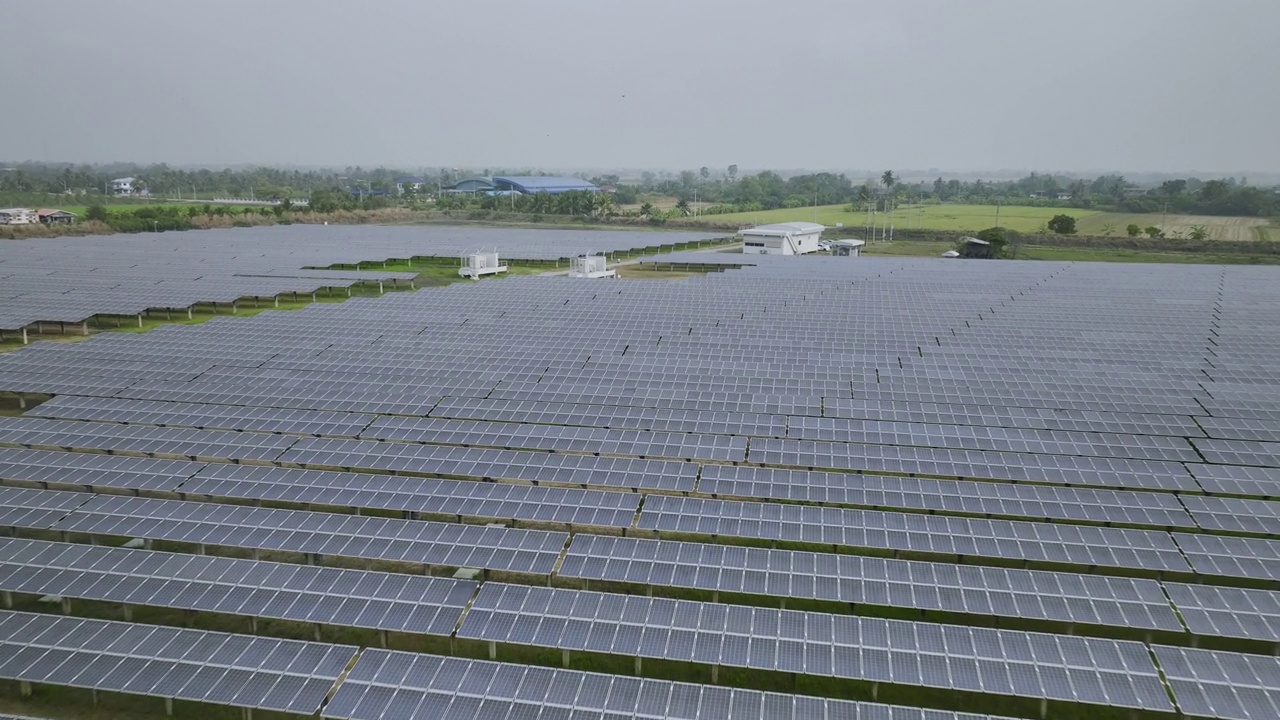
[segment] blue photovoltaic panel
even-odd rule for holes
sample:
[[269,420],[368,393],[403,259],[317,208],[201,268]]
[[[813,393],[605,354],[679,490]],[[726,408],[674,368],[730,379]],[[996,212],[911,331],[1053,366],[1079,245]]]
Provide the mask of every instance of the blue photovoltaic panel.
[[306,714],[317,713],[342,672],[356,655],[357,647],[117,622],[4,611],[0,611],[0,678],[44,684],[186,700],[247,708]]
[[365,650],[321,715],[330,720],[381,720],[385,718],[435,717],[538,718],[565,720],[584,718],[634,719],[663,717],[675,720],[730,720],[743,717],[777,720],[887,720],[995,720],[992,716],[921,709],[759,691],[748,689],[621,676],[372,649]]

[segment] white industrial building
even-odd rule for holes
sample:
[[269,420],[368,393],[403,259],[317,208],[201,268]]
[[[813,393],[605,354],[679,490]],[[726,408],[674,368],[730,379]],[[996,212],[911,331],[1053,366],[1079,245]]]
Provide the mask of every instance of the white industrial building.
[[747,254],[766,254],[797,255],[818,252],[821,233],[826,227],[820,224],[805,222],[776,223],[743,230],[743,252]]

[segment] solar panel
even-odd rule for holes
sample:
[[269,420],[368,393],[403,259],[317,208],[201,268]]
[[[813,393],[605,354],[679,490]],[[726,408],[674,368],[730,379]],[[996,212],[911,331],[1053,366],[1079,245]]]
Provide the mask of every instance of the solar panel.
[[1280,576],[1280,541],[1239,537],[1232,537],[1204,534],[1174,533],[1173,538],[1195,572],[1202,575],[1230,577],[1271,581]]
[[317,713],[342,672],[356,655],[356,647],[116,622],[5,611],[0,611],[0,678],[67,687],[74,687],[303,714]]
[[551,720],[650,718],[662,717],[677,720],[727,720],[740,717],[767,717],[773,720],[809,720],[816,717],[841,720],[990,720],[991,716],[911,708],[652,679],[623,677],[577,671],[380,650],[365,650],[321,715],[334,720],[378,720],[382,718],[421,717],[545,718]]
[[1138,643],[985,629],[700,602],[488,583],[482,588],[458,632],[458,638],[744,668],[1001,695],[1013,695],[1106,706],[1165,711],[1174,710],[1144,645]]
[[479,568],[542,575],[550,574],[569,536],[565,533],[381,518],[108,495],[0,488],[0,495],[9,514],[0,520],[3,525],[114,537],[137,537],[207,546],[219,546],[392,561],[430,566]]
[[356,440],[304,438],[278,457],[279,462],[306,467],[393,471],[404,473],[471,477],[500,480],[514,480],[567,485],[682,491],[692,490],[696,481],[698,466],[690,462],[484,449]]
[[1191,631],[1196,634],[1239,638],[1269,642],[1280,642],[1280,592],[1206,585],[1164,583],[1165,588],[1183,620]]
[[179,554],[42,541],[0,538],[0,590],[133,605],[150,606],[418,634],[450,635],[478,585],[469,581],[344,569],[291,565],[263,561]]
[[205,463],[85,453],[73,453],[0,447],[0,479],[44,484],[73,485],[91,488],[124,488],[134,490],[173,491],[189,478],[205,467]]
[[[660,587],[697,589],[719,593],[831,601],[858,607],[912,608],[972,615],[1151,630],[1184,631],[1157,581],[936,563],[798,551],[576,534],[557,574],[561,577]],[[1194,631],[1210,635],[1222,634],[1202,626]]]
[[780,499],[832,505],[939,511],[960,514],[1077,521],[1142,526],[1195,528],[1197,524],[1172,494],[985,482],[971,482],[741,466],[705,465],[699,478],[698,492],[716,497]]
[[933,555],[1015,559],[1027,561],[1092,567],[1102,565],[1136,570],[1189,572],[1190,568],[1167,533],[1059,524],[988,520],[909,513],[897,513],[824,507],[711,500],[698,498],[653,495],[646,499],[636,527],[660,533],[688,533],[915,552]]
[[181,485],[181,495],[278,501],[305,504],[398,510],[415,515],[449,516],[484,519],[507,519],[543,523],[606,527],[630,527],[640,502],[638,494],[537,486],[487,483],[365,473],[351,473],[240,465],[214,464],[206,467]]
[[1259,720],[1276,717],[1280,710],[1280,658],[1227,652],[1158,646],[1151,648],[1182,712],[1189,717],[1221,718],[1227,720]]

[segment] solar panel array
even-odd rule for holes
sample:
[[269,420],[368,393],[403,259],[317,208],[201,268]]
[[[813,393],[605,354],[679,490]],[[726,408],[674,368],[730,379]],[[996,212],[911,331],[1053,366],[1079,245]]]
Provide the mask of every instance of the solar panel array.
[[[1040,700],[1078,715],[1109,708],[1198,717],[1271,720],[1280,710],[1280,364],[1280,276],[1274,268],[751,257],[718,253],[663,257],[746,267],[682,281],[593,282],[543,276],[433,289],[65,344],[38,344],[0,358],[0,392],[23,393],[34,406],[20,417],[0,417],[0,530],[0,589],[18,608],[3,617],[101,623],[28,614],[40,594],[80,600],[280,619],[451,639],[458,657],[350,648],[355,667],[342,679],[279,671],[252,687],[329,683],[295,708],[353,720],[395,716],[595,718],[650,717],[958,718],[958,693],[990,709],[1038,717]],[[23,662],[0,665],[4,678],[272,708],[283,701],[204,679],[157,693],[104,672],[70,678],[32,654],[81,652],[14,635]],[[710,669],[697,684],[590,671],[582,655],[638,658]],[[280,244],[261,251],[278,267],[303,267],[331,250]],[[710,683],[722,666],[772,679],[780,693]],[[891,686],[907,708],[826,698],[864,687]],[[206,666],[221,677],[265,672],[209,653]],[[412,229],[397,229],[358,253],[387,256]],[[191,664],[191,655],[143,660]],[[563,656],[570,669],[536,664]]]
[[135,235],[125,240],[115,237],[66,237],[0,244],[0,330],[16,330],[37,322],[79,322],[96,315],[135,315],[150,309],[183,309],[198,303],[231,303],[243,297],[270,298],[283,293],[311,293],[322,288],[346,288],[363,281],[411,281],[417,273],[374,270],[319,270],[315,267],[418,257],[457,257],[463,253],[496,248],[502,258],[555,260],[593,251],[611,252],[712,239],[718,236],[702,233],[592,232],[557,230],[530,230],[513,232],[490,228],[400,227],[368,227],[295,225],[287,227],[267,227]]

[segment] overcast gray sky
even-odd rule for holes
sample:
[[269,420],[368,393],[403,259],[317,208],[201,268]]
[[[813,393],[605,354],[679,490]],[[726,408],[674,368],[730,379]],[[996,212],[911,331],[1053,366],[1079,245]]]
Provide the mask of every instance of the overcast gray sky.
[[0,47],[0,159],[333,165],[605,167],[894,168],[1179,171],[1280,171],[1280,54],[1275,47],[1280,11],[1278,0],[738,0],[214,0],[0,0],[7,26]]

